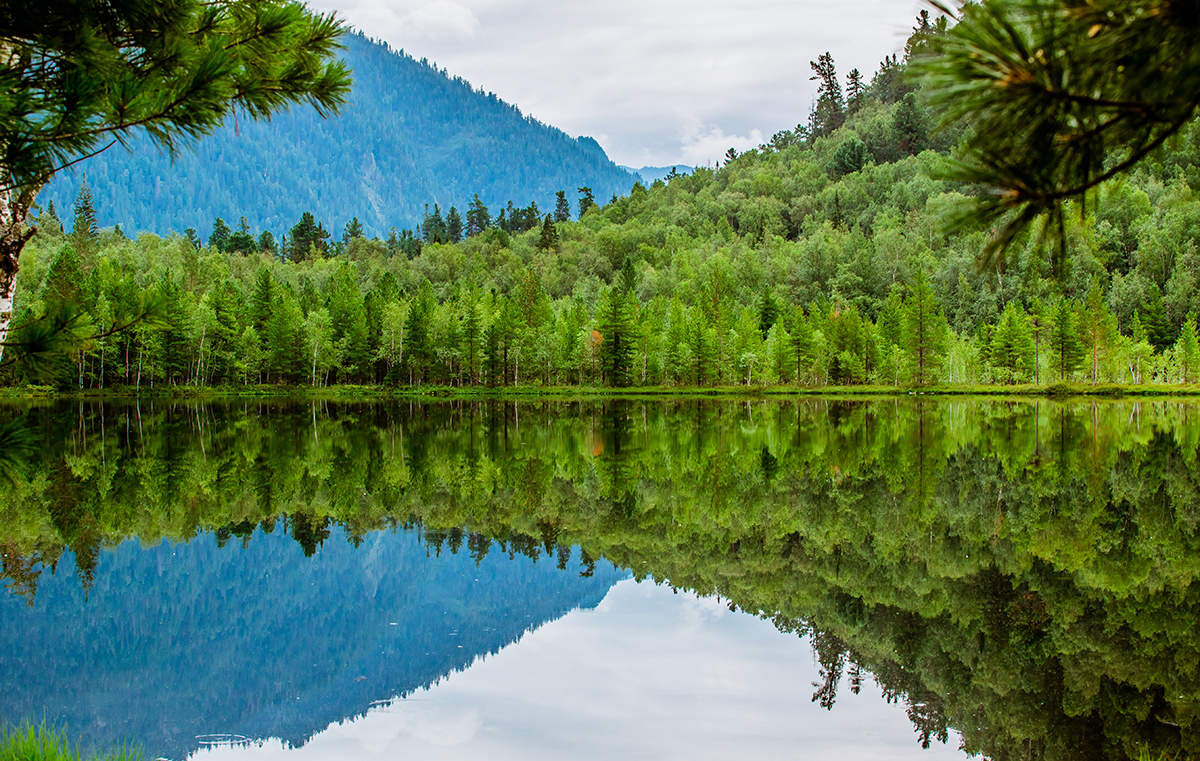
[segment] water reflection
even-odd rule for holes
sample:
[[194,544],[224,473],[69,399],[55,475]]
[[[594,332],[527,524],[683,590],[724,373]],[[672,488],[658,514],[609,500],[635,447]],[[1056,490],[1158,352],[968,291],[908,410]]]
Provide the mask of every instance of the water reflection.
[[[479,560],[541,557],[538,566],[573,580],[597,579],[613,563],[639,579],[651,576],[770,620],[777,630],[810,638],[818,659],[815,704],[834,711],[874,678],[927,745],[961,732],[965,749],[998,758],[1119,759],[1150,751],[1196,750],[1200,679],[1199,586],[1200,477],[1196,466],[1200,424],[1195,403],[808,399],[783,402],[634,402],[534,404],[155,406],[32,410],[19,423],[39,441],[5,467],[13,485],[0,505],[5,580],[14,597],[41,606],[49,569],[70,551],[79,563],[78,594],[95,596],[105,582],[107,551],[127,539],[184,541],[211,531],[214,558],[241,557],[267,535],[316,561],[334,545],[354,558],[353,544],[398,527],[422,531],[428,553]],[[38,715],[32,702],[5,709],[4,716]],[[252,596],[256,579],[241,577],[231,590]],[[335,655],[329,650],[301,654],[319,667]],[[48,621],[35,637],[54,638],[57,625]]]
[[812,683],[819,675],[807,642],[781,635],[767,622],[729,611],[719,600],[673,593],[668,588],[626,581],[618,583],[597,608],[572,612],[528,635],[520,644],[403,701],[371,712],[361,719],[329,727],[302,748],[290,751],[280,743],[200,754],[197,761],[331,760],[336,759],[559,759],[567,749],[577,759],[780,759],[802,756],[813,761],[899,759],[926,761],[962,758],[953,745],[921,751],[903,712],[885,704],[872,684],[827,714],[811,701]]

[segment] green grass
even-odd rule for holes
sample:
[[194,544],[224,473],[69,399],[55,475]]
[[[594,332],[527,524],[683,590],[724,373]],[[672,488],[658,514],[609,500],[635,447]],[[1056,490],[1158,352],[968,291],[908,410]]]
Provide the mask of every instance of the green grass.
[[143,755],[137,750],[124,749],[116,753],[105,755],[84,755],[77,745],[72,746],[64,732],[43,723],[37,726],[26,724],[13,728],[5,727],[0,729],[0,761],[140,761]]

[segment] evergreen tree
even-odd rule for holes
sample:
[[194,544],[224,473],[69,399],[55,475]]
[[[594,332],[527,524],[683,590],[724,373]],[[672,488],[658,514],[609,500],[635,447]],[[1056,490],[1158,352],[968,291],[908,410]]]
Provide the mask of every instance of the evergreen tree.
[[480,234],[486,230],[491,226],[491,217],[488,209],[479,198],[478,194],[475,194],[468,208],[466,216],[466,226],[465,233],[467,237],[472,237]]
[[72,242],[77,252],[86,259],[94,250],[98,235],[97,219],[92,194],[85,180],[79,191],[74,203],[74,220],[71,236]]
[[223,252],[228,250],[230,238],[233,233],[225,221],[221,218],[217,217],[214,222],[212,231],[207,242],[209,246]]
[[258,240],[258,248],[262,253],[273,254],[277,252],[276,243],[274,237],[270,231],[263,231]]
[[829,52],[825,52],[809,64],[814,73],[810,80],[818,82],[817,101],[812,117],[812,132],[814,136],[822,136],[830,134],[841,126],[845,119],[845,101],[832,56]]
[[862,75],[858,68],[853,68],[847,76],[847,85],[846,92],[847,108],[848,114],[853,115],[860,109],[866,93],[866,85]]
[[1093,280],[1084,304],[1079,323],[1090,361],[1091,384],[1096,385],[1098,378],[1100,359],[1106,351],[1113,331],[1112,318],[1109,312],[1098,280]]
[[621,387],[631,385],[635,344],[633,339],[634,325],[631,297],[622,288],[614,287],[609,289],[605,296],[600,310],[597,316],[597,328],[602,341],[600,348],[600,361],[602,378],[607,385]]
[[538,246],[541,250],[546,251],[557,250],[559,242],[559,238],[556,226],[549,214],[545,216],[542,227]]
[[923,111],[919,105],[915,94],[909,92],[898,104],[894,113],[892,123],[892,130],[901,155],[914,155],[928,148],[928,129]]
[[905,306],[902,323],[902,343],[909,358],[914,384],[924,386],[936,379],[946,346],[947,325],[926,277],[923,272],[918,272],[910,287],[910,294]]
[[287,252],[287,258],[292,261],[304,261],[314,254],[321,256],[328,253],[327,242],[329,234],[315,219],[311,212],[305,211],[296,225],[291,228],[289,235],[289,244]]
[[990,360],[1000,382],[1019,382],[1029,377],[1035,366],[1035,349],[1028,317],[1015,302],[1008,302],[992,334],[990,342]]
[[225,246],[224,251],[242,253],[250,253],[256,250],[257,246],[251,233],[249,225],[245,217],[241,217],[238,230],[228,235]]
[[758,324],[761,337],[765,340],[771,328],[776,324],[779,314],[779,306],[778,301],[772,291],[769,290],[763,294],[759,304]]
[[448,238],[445,222],[440,211],[440,207],[435,202],[433,213],[427,212],[421,227],[422,240],[427,244],[432,244],[445,243]]
[[579,218],[582,219],[588,211],[596,205],[592,188],[584,186],[577,189],[580,196],[578,203],[579,211]]
[[571,216],[569,200],[567,199],[565,191],[559,190],[556,194],[556,203],[554,215],[554,221],[558,223],[570,221]]
[[365,237],[364,230],[362,225],[357,216],[353,216],[344,229],[341,243],[345,248],[352,240]]
[[1082,366],[1084,359],[1084,350],[1079,337],[1079,329],[1075,311],[1066,299],[1059,299],[1051,308],[1051,319],[1049,337],[1049,345],[1052,365],[1059,376],[1059,381],[1063,382]]
[[456,207],[452,206],[449,211],[446,218],[446,233],[447,241],[451,243],[457,243],[461,241],[463,237],[463,221],[461,216]]

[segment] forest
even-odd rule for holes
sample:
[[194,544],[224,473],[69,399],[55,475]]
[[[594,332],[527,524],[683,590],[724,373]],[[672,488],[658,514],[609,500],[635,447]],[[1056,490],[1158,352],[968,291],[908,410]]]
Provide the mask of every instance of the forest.
[[[1200,203],[1200,125],[1190,124],[1126,177],[1101,186],[1093,201],[1066,214],[1063,233],[1067,256],[1060,261],[1036,227],[1017,236],[1004,260],[981,265],[991,230],[986,225],[946,226],[965,196],[961,184],[944,179],[944,165],[971,125],[943,126],[909,60],[946,27],[922,15],[902,56],[888,56],[868,83],[857,69],[843,76],[827,53],[811,63],[821,96],[805,122],[740,155],[731,150],[723,165],[671,176],[607,201],[588,187],[563,187],[550,207],[487,204],[478,193],[461,208],[430,202],[416,228],[370,237],[359,217],[326,221],[306,212],[287,230],[255,229],[244,215],[175,234],[126,236],[120,228],[98,228],[106,201],[83,186],[69,210],[46,205],[20,268],[13,359],[0,368],[6,383],[89,389],[361,384],[397,387],[763,387],[1192,384],[1200,378],[1196,316],[1200,308]],[[51,325],[77,338],[66,353],[33,352],[56,339]]]
[[[904,705],[921,742],[935,743],[957,729],[967,751],[998,759],[1126,759],[1145,748],[1170,759],[1198,749],[1196,549],[1200,499],[1197,407],[1183,401],[996,401],[895,397],[871,401],[825,397],[780,401],[483,402],[356,404],[234,402],[214,405],[145,400],[112,405],[65,402],[5,413],[5,471],[11,481],[0,507],[3,582],[11,594],[31,601],[67,586],[104,590],[125,582],[132,539],[152,553],[141,575],[177,577],[170,552],[205,554],[207,568],[235,568],[243,552],[281,554],[286,533],[293,562],[345,562],[350,545],[375,548],[378,530],[414,528],[430,555],[462,554],[489,571],[496,556],[535,558],[540,568],[613,578],[606,560],[638,577],[698,592],[773,621],[780,630],[812,637],[823,673],[812,699],[830,709],[841,691],[878,690]],[[271,619],[304,606],[271,604]],[[399,585],[412,576],[383,573]]]

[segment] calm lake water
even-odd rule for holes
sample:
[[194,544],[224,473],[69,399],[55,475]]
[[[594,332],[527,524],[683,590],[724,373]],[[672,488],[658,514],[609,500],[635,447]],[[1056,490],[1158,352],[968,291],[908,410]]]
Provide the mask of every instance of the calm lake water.
[[1126,759],[1148,752],[1200,752],[1200,403],[1180,401],[813,400],[698,400],[337,404],[80,404],[0,408],[0,581],[0,722],[45,721],[60,725],[90,751],[137,744],[150,759],[434,759],[667,758],[956,759],[979,753],[995,759]]

